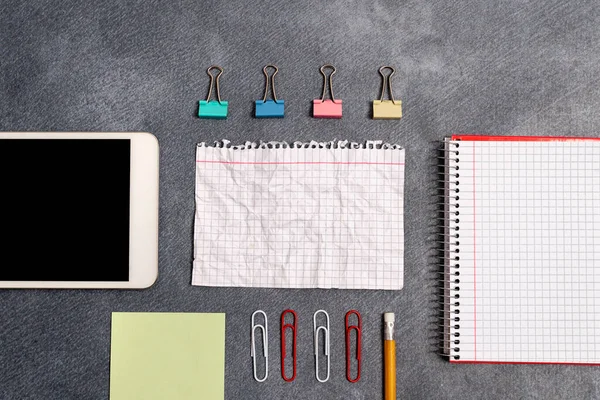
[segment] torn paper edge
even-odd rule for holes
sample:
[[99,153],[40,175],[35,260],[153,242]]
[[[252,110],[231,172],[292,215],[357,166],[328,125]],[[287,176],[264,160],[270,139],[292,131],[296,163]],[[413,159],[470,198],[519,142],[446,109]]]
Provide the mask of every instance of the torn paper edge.
[[347,140],[334,140],[326,142],[319,142],[315,141],[305,142],[296,141],[291,143],[284,141],[268,141],[252,142],[248,141],[242,144],[232,145],[227,138],[219,141],[215,141],[213,146],[208,145],[204,142],[199,143],[197,147],[228,148],[235,150],[266,149],[306,149],[310,148],[315,149],[317,148],[322,149],[382,149],[403,150],[403,147],[397,144],[386,143],[381,140],[367,140],[361,143],[355,142],[351,142]]

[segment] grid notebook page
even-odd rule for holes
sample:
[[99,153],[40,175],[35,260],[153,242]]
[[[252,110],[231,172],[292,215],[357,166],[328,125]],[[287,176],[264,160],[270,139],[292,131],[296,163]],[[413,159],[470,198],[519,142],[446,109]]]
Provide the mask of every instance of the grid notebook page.
[[502,362],[600,363],[600,141],[582,139],[567,141],[473,141],[465,140],[449,142],[457,146],[460,154],[450,160],[450,165],[459,167],[456,187],[460,189],[457,220],[450,217],[449,227],[451,231],[458,227],[459,238],[450,247],[451,253],[460,255],[460,305],[451,307],[451,314],[458,309],[460,322],[450,328],[450,334],[460,333],[460,343],[451,354],[460,356],[457,361]]
[[278,143],[209,147],[202,144],[197,147],[196,168],[196,201],[193,274],[192,283],[196,285],[296,288],[395,289],[402,289],[404,244],[403,232],[404,150],[398,146],[372,142],[361,145],[345,142],[314,143],[289,145]]

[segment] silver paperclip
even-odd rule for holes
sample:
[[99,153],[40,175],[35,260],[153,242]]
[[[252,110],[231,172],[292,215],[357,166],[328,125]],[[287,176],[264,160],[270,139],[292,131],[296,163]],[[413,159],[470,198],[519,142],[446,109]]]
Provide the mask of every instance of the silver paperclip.
[[[253,371],[254,379],[258,382],[263,382],[267,379],[268,375],[268,328],[267,317],[264,311],[260,310],[256,310],[252,315],[252,333],[251,356],[253,360]],[[255,342],[255,333],[258,328],[261,331],[263,344],[263,354],[265,358],[265,373],[263,378],[259,379],[257,375],[256,351]],[[264,325],[254,323],[256,314],[262,314],[264,318]]]
[[[323,383],[328,381],[330,373],[330,331],[329,316],[327,312],[323,310],[318,310],[313,314],[314,338],[315,366],[315,370],[316,378],[319,382]],[[325,341],[324,352],[327,359],[327,374],[325,378],[321,379],[319,375],[319,334],[322,329],[324,331]],[[322,312],[326,318],[326,326],[317,326],[317,315]]]

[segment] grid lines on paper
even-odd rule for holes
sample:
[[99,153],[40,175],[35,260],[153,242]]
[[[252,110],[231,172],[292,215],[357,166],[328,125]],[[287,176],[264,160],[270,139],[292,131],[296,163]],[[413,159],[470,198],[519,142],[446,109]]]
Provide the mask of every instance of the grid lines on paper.
[[460,141],[461,191],[461,227],[461,360],[522,362],[600,363],[600,278],[600,141],[581,141],[507,142],[485,141]]
[[196,206],[193,283],[197,285],[218,286],[246,286],[259,287],[399,289],[403,284],[403,213],[404,151],[399,149],[314,149],[310,148],[246,149],[197,147]]

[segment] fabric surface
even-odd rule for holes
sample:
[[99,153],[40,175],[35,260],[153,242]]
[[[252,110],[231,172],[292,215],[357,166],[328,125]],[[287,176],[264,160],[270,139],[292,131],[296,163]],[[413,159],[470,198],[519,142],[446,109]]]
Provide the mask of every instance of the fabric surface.
[[404,253],[403,218],[405,151],[398,146],[371,141],[359,144],[343,141],[297,143],[251,143],[231,146],[225,143],[214,146],[198,145],[196,156],[196,174],[193,285],[209,286],[295,288],[383,289],[398,290],[403,286]]
[[[0,130],[149,131],[157,135],[161,148],[159,281],[146,291],[0,290],[0,399],[108,399],[109,386],[110,320],[112,311],[227,312],[225,398],[230,399],[382,399],[382,312],[396,312],[398,395],[406,399],[512,399],[591,398],[600,396],[600,371],[596,368],[571,366],[451,365],[436,354],[436,285],[434,241],[437,140],[451,133],[532,134],[597,136],[600,125],[598,83],[600,75],[600,10],[596,1],[445,0],[291,2],[287,1],[207,1],[105,0],[96,2],[35,0],[3,0],[0,6]],[[235,143],[265,140],[308,141],[380,139],[406,148],[405,215],[405,285],[401,291],[311,290],[191,287],[194,207],[195,151],[197,142],[211,142],[225,138]],[[250,354],[250,315],[258,307],[266,311],[272,324],[269,380],[261,384],[253,381]],[[279,377],[278,318],[286,307],[298,311],[298,379],[289,385]],[[360,383],[352,384],[345,380],[343,316],[353,307],[363,315],[363,367]],[[311,314],[323,307],[331,317],[331,379],[326,385],[315,381]],[[394,96],[403,101],[404,118],[398,121],[370,120],[371,100],[379,98],[381,79],[376,70],[384,64],[397,68],[392,81]],[[285,119],[254,120],[254,102],[265,94],[262,68],[270,62],[278,66],[277,95],[286,101]],[[227,120],[197,119],[198,101],[206,98],[209,79],[204,70],[214,64],[222,65],[221,96],[230,103]],[[312,119],[312,100],[322,96],[322,78],[318,68],[328,62],[338,68],[332,83],[336,98],[343,99],[343,118],[339,120]]]

